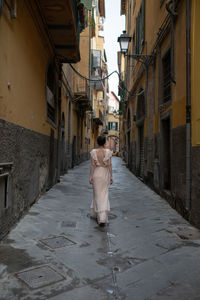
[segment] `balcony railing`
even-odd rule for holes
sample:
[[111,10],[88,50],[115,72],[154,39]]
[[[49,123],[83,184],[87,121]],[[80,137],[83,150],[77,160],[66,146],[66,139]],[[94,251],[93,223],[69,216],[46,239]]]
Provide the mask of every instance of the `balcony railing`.
[[79,95],[86,96],[84,97],[89,98],[89,85],[87,80],[82,78],[75,74],[74,79],[74,93]]

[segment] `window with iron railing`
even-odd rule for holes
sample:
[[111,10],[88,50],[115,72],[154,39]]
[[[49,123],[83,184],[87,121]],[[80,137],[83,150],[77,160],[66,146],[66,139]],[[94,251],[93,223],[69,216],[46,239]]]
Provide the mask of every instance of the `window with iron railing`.
[[56,124],[56,105],[57,101],[56,100],[57,96],[56,77],[56,68],[54,62],[51,62],[48,67],[47,73],[46,84],[46,92],[47,110],[47,120],[51,122],[53,122],[53,124]]
[[145,115],[145,97],[144,90],[141,88],[139,92],[140,96],[139,94],[137,101],[137,105],[136,120],[138,121],[142,119]]
[[163,99],[163,103],[165,103],[171,100],[171,50],[169,49],[162,59],[162,85]]

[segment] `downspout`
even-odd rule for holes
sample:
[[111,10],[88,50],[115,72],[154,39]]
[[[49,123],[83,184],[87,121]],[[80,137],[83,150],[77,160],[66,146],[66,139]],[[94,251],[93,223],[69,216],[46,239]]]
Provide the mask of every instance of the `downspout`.
[[[173,0],[168,0],[167,4],[166,5],[166,10],[169,12],[171,21],[171,79],[174,84],[176,83],[175,77],[174,66],[174,22],[177,15],[178,15],[176,11],[175,13],[175,1]],[[172,7],[169,6],[172,4]]]
[[191,207],[191,2],[192,1],[188,0],[186,2],[186,97],[187,95],[186,102],[186,209],[189,211]]
[[58,90],[58,132],[57,149],[57,182],[60,182],[60,172],[61,154],[61,140],[60,142],[61,136],[61,97],[62,79],[62,65],[63,64],[59,63],[59,76],[58,85],[59,83]]

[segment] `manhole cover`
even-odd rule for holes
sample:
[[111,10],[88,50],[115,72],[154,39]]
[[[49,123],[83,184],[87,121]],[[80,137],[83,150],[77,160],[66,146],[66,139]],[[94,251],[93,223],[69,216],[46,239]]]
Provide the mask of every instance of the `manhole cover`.
[[69,239],[64,236],[60,236],[56,237],[40,240],[40,242],[52,249],[62,248],[63,247],[70,246],[76,244],[75,242]]
[[16,276],[31,288],[34,289],[38,288],[55,283],[59,281],[61,281],[65,279],[62,275],[58,274],[54,269],[49,266],[42,266],[32,269],[23,271],[17,274],[16,275]]

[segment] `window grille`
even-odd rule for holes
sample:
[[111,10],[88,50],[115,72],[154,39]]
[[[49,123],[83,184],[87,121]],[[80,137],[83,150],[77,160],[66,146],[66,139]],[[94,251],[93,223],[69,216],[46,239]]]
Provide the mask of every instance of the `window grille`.
[[163,80],[163,103],[165,103],[171,100],[171,53],[170,48],[165,55],[162,60]]
[[0,206],[1,210],[8,208],[8,191],[9,177],[9,173],[3,173],[5,174],[0,174],[0,193],[1,197],[0,195],[1,202]]
[[55,65],[52,63],[50,63],[48,67],[47,73],[47,77],[46,82],[47,82],[46,91],[47,109],[47,119],[51,121],[55,124],[56,122],[56,74]]
[[141,119],[143,116],[144,118],[145,112],[145,99],[144,90],[141,89],[140,92],[140,94],[143,90],[143,93],[138,96],[137,107],[137,113],[136,115],[137,121]]

